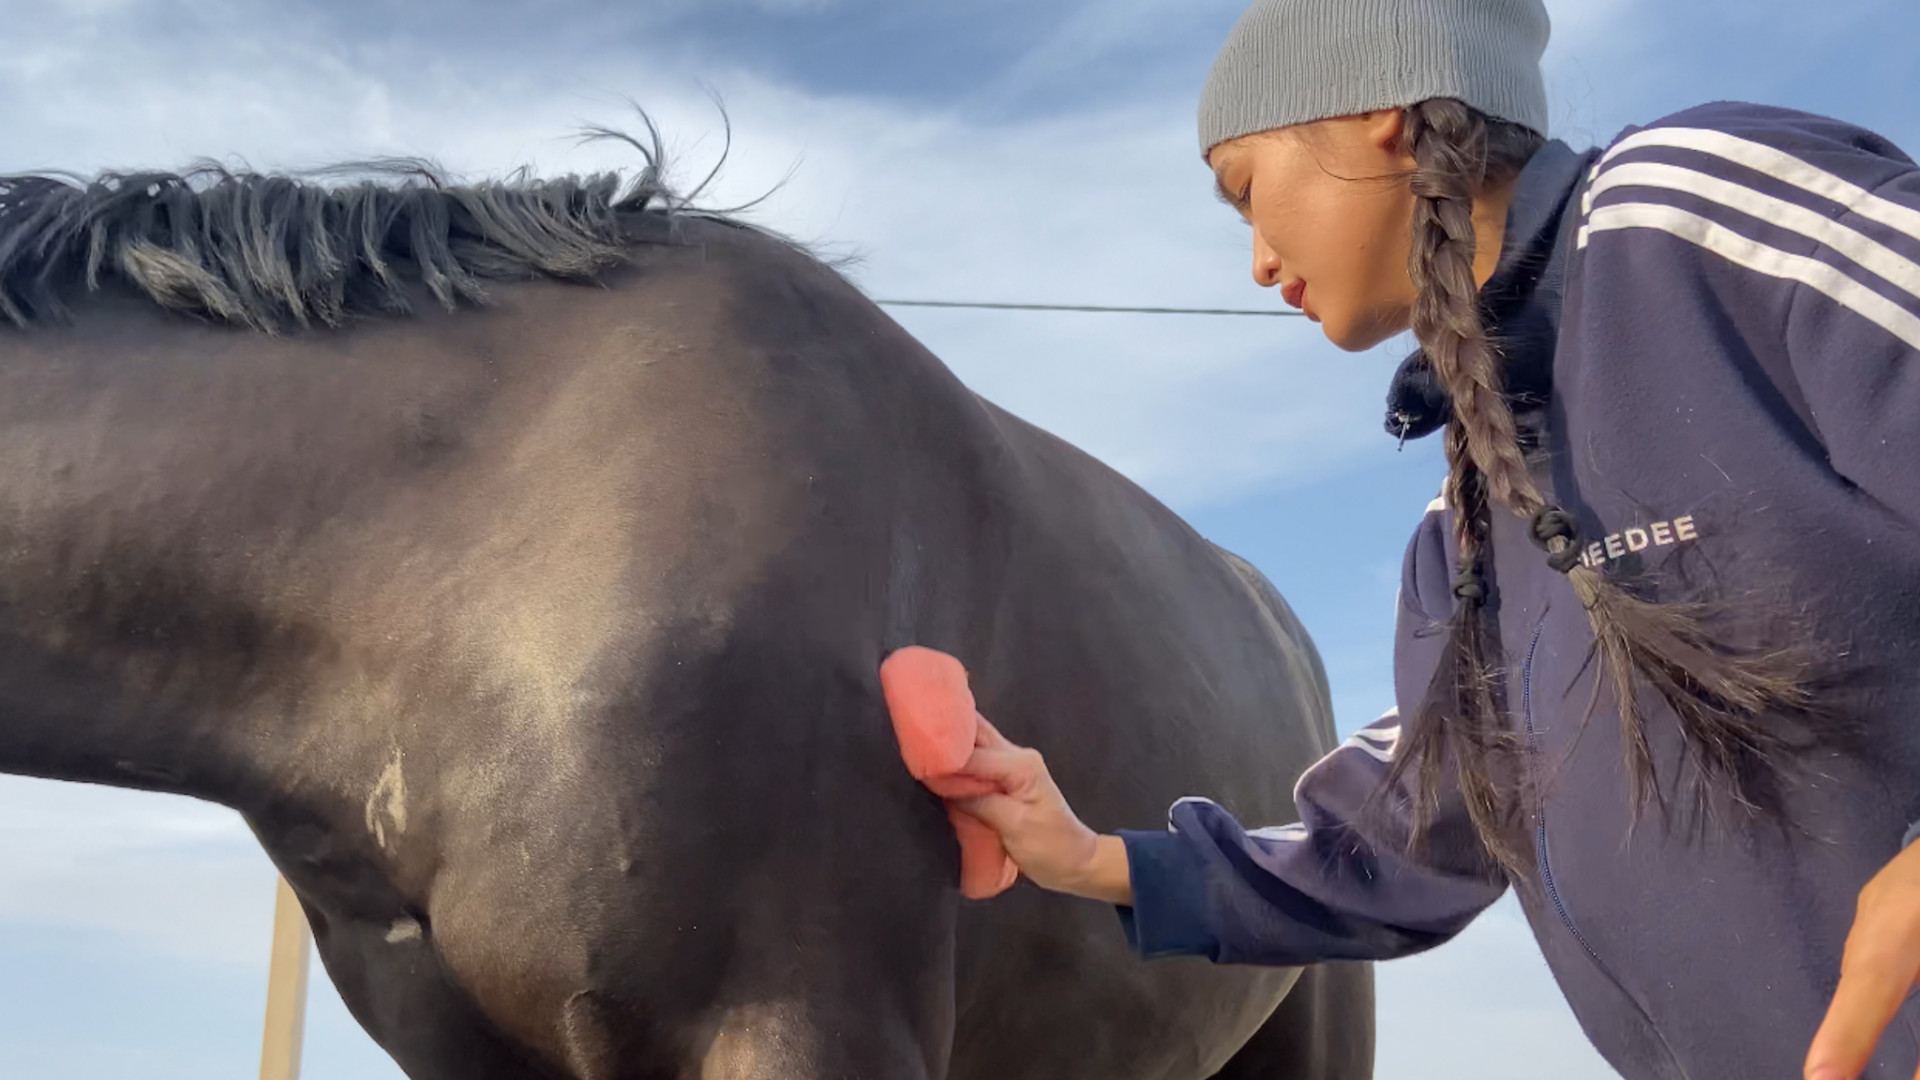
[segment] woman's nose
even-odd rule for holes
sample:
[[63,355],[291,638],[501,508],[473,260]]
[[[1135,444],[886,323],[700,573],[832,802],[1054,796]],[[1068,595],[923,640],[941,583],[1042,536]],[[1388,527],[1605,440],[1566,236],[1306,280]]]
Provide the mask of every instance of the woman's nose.
[[1253,234],[1253,255],[1252,276],[1257,285],[1264,288],[1276,286],[1281,279],[1282,264],[1278,256],[1268,245],[1256,229]]

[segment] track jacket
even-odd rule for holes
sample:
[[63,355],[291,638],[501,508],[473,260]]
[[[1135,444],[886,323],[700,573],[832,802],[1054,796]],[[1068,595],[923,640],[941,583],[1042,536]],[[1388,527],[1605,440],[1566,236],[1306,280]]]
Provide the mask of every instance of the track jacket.
[[[1512,885],[1576,1018],[1602,1055],[1628,1080],[1795,1078],[1832,994],[1858,891],[1897,852],[1920,811],[1920,168],[1884,138],[1833,119],[1751,104],[1719,103],[1684,111],[1583,153],[1550,141],[1521,175],[1500,269],[1482,294],[1509,360],[1508,393],[1552,453],[1534,474],[1543,493],[1577,517],[1588,565],[1647,574],[1667,600],[1703,589],[1799,616],[1840,678],[1831,703],[1865,723],[1870,753],[1823,756],[1818,779],[1792,791],[1789,810],[1814,841],[1756,830],[1736,840],[1700,841],[1646,818],[1630,838],[1616,714],[1606,694],[1581,730],[1594,687],[1589,621],[1565,576],[1551,569],[1517,517],[1494,510],[1493,578],[1511,724],[1524,738],[1529,768],[1551,777],[1542,811],[1528,820],[1534,862],[1525,881],[1511,882],[1480,855],[1456,796],[1446,791],[1430,843],[1417,858],[1354,827],[1354,814],[1381,782],[1399,735],[1398,713],[1419,707],[1446,636],[1454,553],[1447,506],[1430,504],[1405,553],[1395,653],[1396,709],[1352,737],[1298,780],[1296,823],[1250,829],[1204,798],[1177,801],[1164,832],[1124,832],[1136,904],[1119,912],[1128,938],[1143,955],[1199,954],[1220,962],[1284,965],[1403,957],[1448,941]],[[1418,437],[1439,427],[1447,414],[1416,356],[1403,366],[1390,399],[1389,429]],[[1920,1005],[1909,997],[1865,1077],[1908,1080],[1920,1059]],[[1676,719],[1647,706],[1655,761],[1670,799],[1680,754]]]

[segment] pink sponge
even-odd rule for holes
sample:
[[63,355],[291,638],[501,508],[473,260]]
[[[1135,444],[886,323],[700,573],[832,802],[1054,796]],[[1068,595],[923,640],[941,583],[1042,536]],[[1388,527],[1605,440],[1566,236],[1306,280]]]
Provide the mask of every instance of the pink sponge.
[[[964,667],[953,656],[920,646],[909,646],[890,654],[880,667],[880,682],[908,773],[939,795],[949,799],[989,793],[995,790],[989,782],[962,773],[975,745],[978,715]],[[971,899],[986,899],[1011,887],[1019,871],[1005,851],[996,832],[981,821],[949,806],[949,815],[961,847],[961,889]]]

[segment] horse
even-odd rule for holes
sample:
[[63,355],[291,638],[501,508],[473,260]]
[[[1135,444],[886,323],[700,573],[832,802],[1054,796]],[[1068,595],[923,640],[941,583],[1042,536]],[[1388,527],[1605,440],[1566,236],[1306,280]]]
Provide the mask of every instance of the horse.
[[1256,1080],[1370,1077],[1374,1044],[1373,975],[1364,963],[1271,970],[1134,956],[1112,908],[1019,886],[989,903],[960,898],[956,841],[941,804],[902,768],[876,672],[891,650],[917,643],[961,658],[982,710],[1015,740],[1042,750],[1087,823],[1102,830],[1153,822],[1177,795],[1203,791],[1254,819],[1295,821],[1289,783],[1335,744],[1326,674],[1309,635],[1269,580],[1095,458],[978,397],[826,260],[733,212],[702,210],[665,180],[657,129],[636,172],[456,183],[416,159],[357,163],[321,178],[220,168],[0,178],[0,726],[0,772],[185,795],[237,810],[298,898],[326,973],[356,1019],[412,1080],[826,1080]]

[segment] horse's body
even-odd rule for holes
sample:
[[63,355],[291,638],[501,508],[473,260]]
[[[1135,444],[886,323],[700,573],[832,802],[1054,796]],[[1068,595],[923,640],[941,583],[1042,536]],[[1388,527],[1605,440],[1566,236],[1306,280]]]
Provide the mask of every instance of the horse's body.
[[902,767],[877,687],[879,659],[910,642],[951,651],[969,666],[983,713],[1047,755],[1064,790],[1094,828],[1151,825],[1177,795],[1205,792],[1254,819],[1291,821],[1290,783],[1334,741],[1325,678],[1308,637],[1266,582],[1107,468],[982,401],[836,274],[752,230],[623,211],[635,247],[598,289],[544,279],[492,285],[490,305],[276,336],[192,323],[111,280],[66,326],[0,332],[0,771],[184,793],[238,809],[302,899],[327,970],[358,1019],[415,1080],[498,1080],[716,1077],[1114,1080],[1370,1076],[1372,979],[1364,965],[1281,972],[1134,958],[1109,907],[1018,889],[986,905],[959,900],[956,845],[940,805]]

